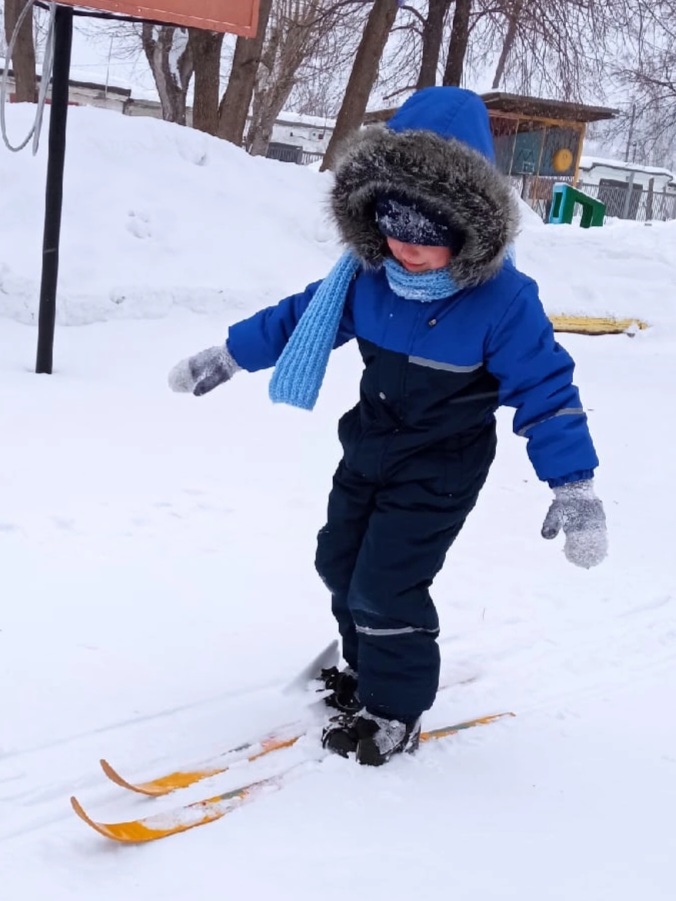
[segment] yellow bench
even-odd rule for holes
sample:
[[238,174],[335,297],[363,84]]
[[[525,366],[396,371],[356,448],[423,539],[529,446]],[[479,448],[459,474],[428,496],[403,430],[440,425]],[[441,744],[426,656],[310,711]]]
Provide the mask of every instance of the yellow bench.
[[624,334],[633,327],[642,330],[648,328],[648,323],[635,318],[631,319],[619,319],[599,317],[593,317],[566,315],[554,315],[549,317],[553,325],[555,332],[562,332],[592,335]]

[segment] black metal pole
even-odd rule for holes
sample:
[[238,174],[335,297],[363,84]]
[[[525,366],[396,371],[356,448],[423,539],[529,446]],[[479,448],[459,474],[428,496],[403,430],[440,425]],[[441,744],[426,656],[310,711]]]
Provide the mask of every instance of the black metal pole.
[[42,271],[39,310],[36,372],[51,374],[52,370],[56,307],[56,295],[58,276],[60,230],[61,222],[69,85],[73,27],[73,7],[56,6],[54,27],[54,62],[49,133]]

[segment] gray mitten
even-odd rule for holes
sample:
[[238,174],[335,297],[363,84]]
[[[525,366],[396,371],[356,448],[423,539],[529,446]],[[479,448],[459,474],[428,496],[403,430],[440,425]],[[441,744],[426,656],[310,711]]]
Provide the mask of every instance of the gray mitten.
[[241,368],[230,353],[226,344],[206,349],[178,363],[169,373],[168,380],[171,391],[187,393],[191,392],[196,396],[201,396],[212,390],[219,385],[227,381]]
[[565,536],[564,552],[568,560],[576,565],[587,568],[597,565],[603,561],[607,554],[608,545],[605,514],[601,502],[594,493],[593,480],[589,479],[569,483],[553,489],[555,498],[551,505],[544,521],[541,534],[545,539],[554,539],[563,528]]

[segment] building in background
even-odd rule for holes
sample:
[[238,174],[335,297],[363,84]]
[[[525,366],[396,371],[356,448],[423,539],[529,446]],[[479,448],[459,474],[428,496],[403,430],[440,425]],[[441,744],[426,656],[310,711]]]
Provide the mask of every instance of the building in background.
[[626,219],[653,220],[676,219],[676,175],[671,171],[663,168],[644,166],[633,163],[583,155],[580,161],[579,180],[585,190],[606,204],[606,215]]
[[336,120],[282,111],[275,122],[267,155],[270,158],[303,164],[308,164],[322,159],[335,126]]
[[[288,162],[308,164],[322,159],[335,125],[336,120],[282,111],[274,124],[268,157]],[[162,118],[161,104],[150,96],[131,96],[136,93],[132,89],[71,78],[69,86],[69,98],[72,105],[94,106],[132,116]],[[14,80],[11,68],[7,79],[9,103],[14,101]],[[192,125],[192,110],[189,106],[186,111],[186,123]],[[0,57],[0,76],[2,76],[4,62]]]

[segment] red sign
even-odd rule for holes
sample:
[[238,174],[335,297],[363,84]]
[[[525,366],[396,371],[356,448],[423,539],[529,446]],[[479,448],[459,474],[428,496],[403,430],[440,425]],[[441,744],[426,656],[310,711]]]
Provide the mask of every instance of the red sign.
[[246,37],[254,37],[257,29],[259,0],[148,0],[136,2],[132,0],[87,0],[80,2],[73,0],[59,0],[60,4],[96,9],[147,20],[155,20],[183,27],[192,27],[212,31],[232,33]]

